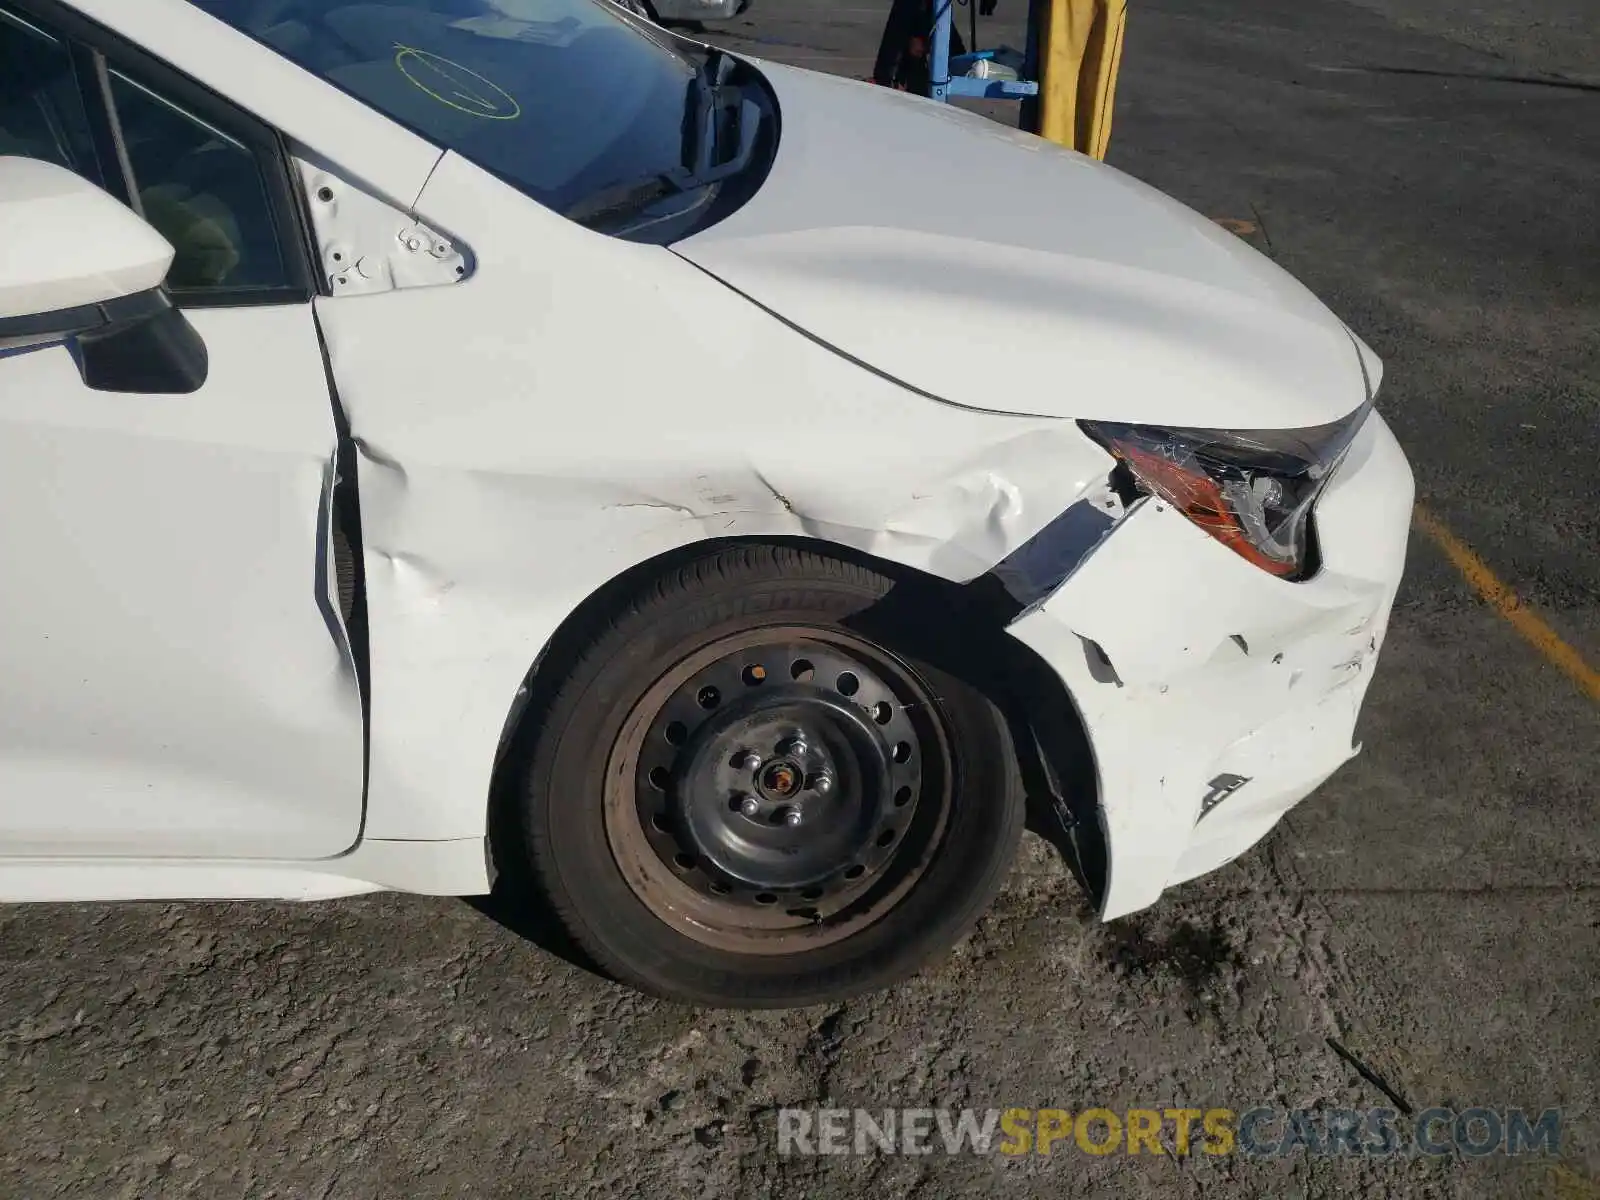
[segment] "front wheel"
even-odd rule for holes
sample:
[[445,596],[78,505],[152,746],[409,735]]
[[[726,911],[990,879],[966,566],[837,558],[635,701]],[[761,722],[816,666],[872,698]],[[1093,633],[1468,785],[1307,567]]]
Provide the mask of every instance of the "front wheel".
[[859,621],[897,585],[861,567],[791,549],[738,547],[700,559],[670,575],[615,618],[592,640],[543,714],[520,794],[522,839],[535,877],[577,943],[618,979],[663,997],[718,1006],[778,1007],[834,1000],[898,981],[959,939],[993,898],[1015,853],[1024,809],[1006,725],[987,697],[949,673],[858,630]]

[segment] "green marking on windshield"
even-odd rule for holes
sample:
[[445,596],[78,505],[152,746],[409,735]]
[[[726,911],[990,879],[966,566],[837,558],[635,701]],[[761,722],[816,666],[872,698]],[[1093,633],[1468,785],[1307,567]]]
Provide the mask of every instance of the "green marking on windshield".
[[464,66],[427,51],[396,43],[395,65],[410,83],[440,103],[469,115],[489,120],[514,120],[521,116],[522,109],[515,97],[488,79]]

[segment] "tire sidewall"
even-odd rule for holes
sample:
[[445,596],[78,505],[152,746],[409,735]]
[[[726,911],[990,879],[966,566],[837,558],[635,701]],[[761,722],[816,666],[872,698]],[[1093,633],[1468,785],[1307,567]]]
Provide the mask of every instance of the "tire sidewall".
[[553,706],[528,778],[528,833],[536,872],[578,938],[608,969],[655,993],[718,1002],[733,995],[750,1004],[793,1003],[876,987],[910,973],[960,936],[993,896],[997,871],[1009,864],[1020,831],[1022,804],[1012,784],[1012,755],[1003,720],[982,694],[937,668],[884,647],[919,679],[934,701],[951,743],[950,811],[944,832],[919,880],[879,919],[837,942],[788,955],[740,954],[698,942],[657,917],[625,881],[607,840],[602,781],[613,760],[612,749],[634,704],[677,660],[718,639],[765,626],[804,625],[833,630],[880,599],[886,589],[863,582],[754,579],[728,583],[713,591],[646,604],[609,630],[581,662]]

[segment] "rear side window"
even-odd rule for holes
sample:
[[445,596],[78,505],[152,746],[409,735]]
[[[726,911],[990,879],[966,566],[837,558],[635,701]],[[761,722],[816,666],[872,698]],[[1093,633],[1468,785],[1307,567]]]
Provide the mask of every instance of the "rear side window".
[[117,70],[110,71],[110,87],[138,205],[147,221],[162,233],[177,250],[167,286],[178,291],[226,287],[247,288],[282,286],[289,280],[257,156],[245,144]]
[[0,155],[27,157],[48,161],[71,170],[103,187],[104,181],[96,156],[80,83],[69,43],[0,7]]

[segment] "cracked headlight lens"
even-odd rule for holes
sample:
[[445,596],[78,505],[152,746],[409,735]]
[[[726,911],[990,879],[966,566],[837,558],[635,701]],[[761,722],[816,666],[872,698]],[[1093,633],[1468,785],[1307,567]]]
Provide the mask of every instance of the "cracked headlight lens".
[[1303,579],[1313,571],[1310,514],[1321,489],[1371,411],[1370,401],[1345,418],[1323,426],[1293,430],[1229,430],[1174,428],[1095,421],[1079,422],[1087,434],[1124,464],[1140,490],[1165,500],[1216,539],[1263,570],[1289,580]]

